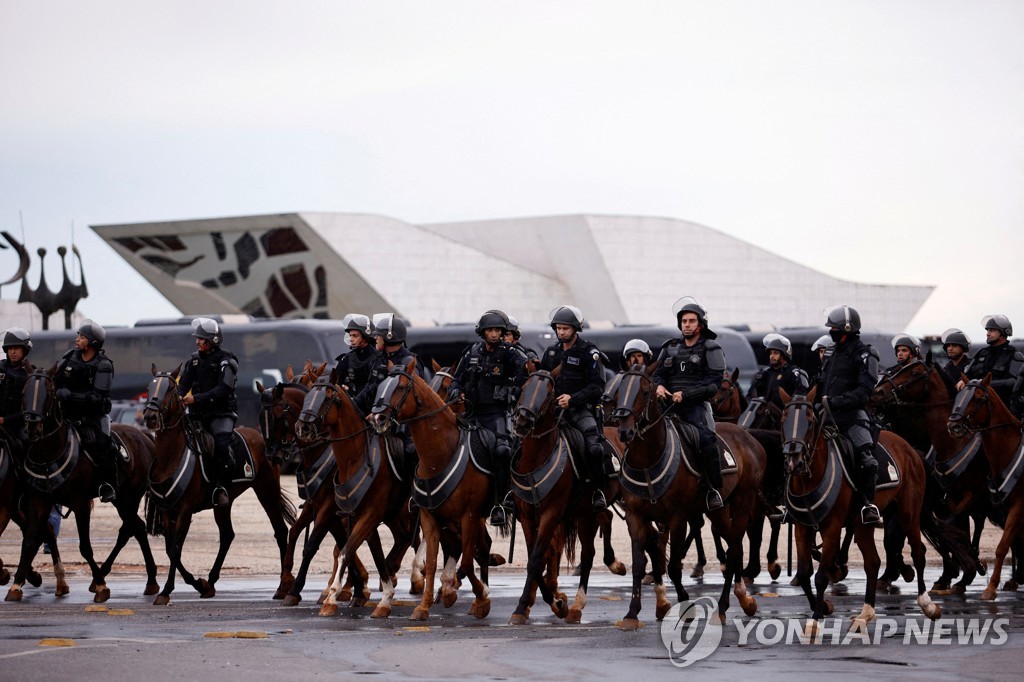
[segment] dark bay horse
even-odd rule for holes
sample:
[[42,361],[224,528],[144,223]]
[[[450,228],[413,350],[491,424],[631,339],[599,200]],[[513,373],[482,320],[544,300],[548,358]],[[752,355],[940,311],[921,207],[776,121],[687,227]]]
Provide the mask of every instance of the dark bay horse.
[[[129,460],[118,464],[117,500],[114,505],[122,522],[113,549],[102,564],[96,564],[89,529],[92,506],[101,479],[91,457],[83,449],[77,430],[62,418],[52,377],[53,371],[36,370],[28,377],[23,394],[23,409],[27,439],[22,467],[26,479],[34,491],[23,498],[22,509],[24,516],[22,551],[18,569],[6,600],[20,601],[22,589],[33,560],[42,542],[54,538],[48,518],[54,504],[60,504],[74,512],[79,536],[79,550],[91,569],[92,581],[89,590],[95,593],[94,602],[105,602],[111,595],[105,581],[114,561],[129,539],[134,537],[139,544],[146,565],[147,583],[144,594],[149,595],[157,592],[156,567],[146,533],[146,524],[138,514],[139,505],[148,488],[148,472],[154,459],[154,445],[152,439],[134,427],[118,424],[112,426],[112,434],[127,454]],[[58,576],[58,596],[67,590],[62,576]],[[56,544],[50,544],[51,551],[57,552]]]
[[1024,444],[1021,433],[1021,423],[1010,411],[991,386],[991,373],[983,379],[969,381],[957,394],[948,422],[948,431],[955,437],[960,438],[981,433],[983,450],[992,478],[989,488],[996,503],[1006,507],[1006,520],[996,551],[995,560],[988,584],[981,596],[982,600],[990,601],[995,599],[1003,563],[1011,546],[1024,538],[1024,486],[1019,483],[1024,470]]
[[[614,391],[615,408],[609,418],[618,425],[618,436],[626,446],[620,481],[632,545],[633,565],[633,587],[629,610],[619,627],[633,631],[640,626],[638,615],[641,608],[641,588],[645,567],[645,553],[657,552],[657,539],[653,531],[652,522],[668,527],[671,554],[667,562],[667,569],[680,602],[689,599],[681,579],[681,555],[688,524],[706,511],[700,478],[690,463],[696,461],[696,450],[667,419],[656,398],[651,376],[658,365],[645,368],[635,366],[624,372]],[[709,515],[712,525],[727,544],[727,560],[723,590],[718,602],[719,618],[724,621],[729,602],[730,583],[734,581],[734,592],[744,612],[752,616],[757,607],[755,600],[747,594],[742,575],[742,539],[754,514],[765,463],[765,453],[759,443],[743,430],[731,424],[718,424],[719,445],[724,444],[734,466],[723,472],[724,484],[721,492],[726,505]],[[657,619],[661,620],[671,607],[662,578],[662,560],[653,561]]]
[[748,402],[742,391],[738,382],[739,368],[735,368],[731,374],[726,373],[720,387],[710,401],[715,421],[720,422],[736,423],[741,414],[746,410]]
[[[414,609],[411,620],[425,620],[434,599],[434,581],[439,547],[444,541],[448,558],[441,579],[441,597],[446,607],[450,607],[457,598],[456,584],[460,573],[470,580],[475,598],[469,610],[469,614],[482,619],[490,612],[489,590],[486,584],[487,561],[482,562],[480,577],[474,570],[474,558],[487,532],[484,525],[492,498],[490,477],[471,462],[469,447],[451,409],[416,373],[416,360],[412,359],[406,367],[394,366],[379,386],[373,411],[373,424],[380,434],[386,432],[392,423],[403,423],[408,426],[419,460],[413,484],[413,500],[420,508],[420,523],[426,547],[425,586],[421,603]],[[455,563],[456,557],[461,557],[458,572]]]
[[[867,623],[875,619],[875,599],[880,560],[874,542],[874,526],[860,523],[859,499],[850,483],[840,455],[830,443],[814,408],[815,388],[806,396],[790,396],[780,391],[786,406],[783,413],[784,453],[786,457],[787,488],[786,497],[790,515],[794,521],[798,553],[797,577],[813,611],[813,620],[808,622],[804,635],[816,637],[820,618],[833,612],[832,604],[823,596],[840,546],[843,528],[853,526],[856,542],[862,553],[867,581],[863,608],[854,618],[852,630],[866,631]],[[924,584],[925,552],[921,531],[921,503],[925,486],[925,471],[920,456],[907,442],[892,432],[882,431],[878,440],[891,457],[899,476],[895,484],[879,486],[874,503],[884,515],[895,514],[909,541],[917,578],[918,593],[917,602],[926,616],[933,620],[941,616],[941,608],[931,601]],[[811,587],[812,557],[816,533],[820,533],[822,541],[820,565],[815,575],[815,591]]]
[[[279,466],[270,463],[263,438],[257,430],[245,427],[234,429],[251,456],[252,476],[235,480],[228,488],[230,504],[212,508],[219,532],[219,549],[207,579],[194,577],[184,566],[182,558],[183,548],[194,514],[211,507],[211,485],[204,482],[199,442],[203,436],[189,418],[177,390],[177,379],[181,368],[180,364],[172,373],[158,372],[154,365],[144,415],[146,426],[156,433],[156,457],[148,477],[151,494],[147,518],[149,529],[154,534],[163,534],[170,565],[168,578],[154,605],[168,605],[174,588],[176,572],[204,598],[216,596],[215,586],[234,535],[231,520],[231,504],[243,491],[252,488],[273,527],[282,562],[287,543],[288,527],[295,519],[295,508],[280,487]],[[280,585],[291,583],[292,578],[282,570]],[[244,454],[236,451],[236,457]]]
[[[320,616],[336,615],[342,575],[355,562],[357,549],[367,540],[381,581],[383,596],[371,615],[375,618],[390,617],[397,582],[396,575],[402,560],[412,543],[415,527],[415,516],[409,506],[412,467],[405,461],[402,441],[373,433],[360,412],[345,391],[339,387],[336,371],[332,370],[330,375],[317,378],[305,398],[295,426],[296,433],[301,441],[310,442],[318,440],[328,442],[336,465],[335,485],[332,491],[333,499],[345,520],[347,531],[339,542],[343,543],[328,595],[321,606]],[[383,554],[377,529],[383,522],[391,532],[394,543],[387,557]],[[362,577],[356,570],[351,577],[356,595],[353,606],[364,605]]]
[[[509,622],[518,625],[526,624],[537,588],[555,615],[569,623],[580,623],[585,605],[590,574],[595,556],[595,539],[600,521],[591,504],[593,485],[583,481],[578,471],[588,470],[580,435],[561,427],[554,398],[554,381],[560,370],[556,368],[553,372],[532,371],[522,389],[521,396],[514,413],[514,431],[522,440],[520,453],[513,461],[511,478],[518,518],[521,524],[529,554],[526,582],[518,604]],[[577,537],[582,545],[579,566],[580,583],[574,602],[570,608],[565,594],[557,590],[562,552],[573,562]],[[618,497],[617,480],[604,487],[607,499],[614,500]]]

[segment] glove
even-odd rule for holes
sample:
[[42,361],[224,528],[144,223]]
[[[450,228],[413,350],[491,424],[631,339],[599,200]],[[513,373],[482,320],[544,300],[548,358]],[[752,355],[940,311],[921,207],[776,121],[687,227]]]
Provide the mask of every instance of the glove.
[[62,387],[57,390],[56,395],[57,399],[62,402],[69,400],[72,396],[72,392],[67,387]]
[[461,396],[461,392],[458,388],[454,387],[449,387],[448,392],[447,398],[449,402],[453,402],[458,400]]

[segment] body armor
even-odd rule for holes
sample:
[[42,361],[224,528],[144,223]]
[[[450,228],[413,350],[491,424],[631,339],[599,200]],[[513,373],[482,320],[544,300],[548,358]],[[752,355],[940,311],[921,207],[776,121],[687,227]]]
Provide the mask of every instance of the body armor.
[[0,361],[0,414],[4,421],[3,427],[10,433],[16,435],[20,432],[23,422],[22,416],[23,402],[23,390],[28,376],[35,369],[26,361],[22,361],[17,367],[5,359]]
[[555,380],[555,395],[567,394],[571,396],[571,407],[592,406],[599,402],[604,386],[603,370],[600,353],[596,346],[577,335],[574,345],[565,351],[561,342],[555,343],[546,349],[542,358],[540,369],[550,371],[562,364],[559,376]]
[[101,419],[110,412],[111,406],[109,397],[114,374],[113,362],[101,351],[97,351],[91,360],[85,362],[80,351],[71,349],[62,358],[58,364],[54,379],[63,412],[66,417],[72,420],[84,419],[98,424]]
[[358,395],[367,384],[374,366],[378,357],[378,353],[372,345],[363,345],[337,357],[337,375],[351,397]]
[[235,387],[238,369],[237,357],[215,345],[209,353],[195,352],[185,365],[180,377],[178,385],[178,394],[184,396],[191,390],[195,400],[189,411],[193,417],[203,421],[214,418],[225,418],[237,419],[237,402]]
[[791,396],[798,394],[806,394],[809,389],[809,381],[807,373],[797,366],[788,363],[777,369],[768,368],[758,372],[748,392],[748,399],[762,397],[781,409],[784,405],[779,394],[779,388],[783,389]]
[[991,385],[1007,406],[1014,406],[1016,395],[1021,389],[1014,387],[1024,368],[1024,355],[1008,342],[998,345],[987,346],[979,351],[965,371],[969,379],[981,379],[991,372],[992,378]]
[[525,379],[525,357],[504,343],[497,344],[493,351],[488,350],[484,343],[478,342],[465,351],[459,361],[453,374],[452,390],[463,392],[472,407],[473,413],[494,412],[505,413],[518,397],[517,389],[521,387]]
[[715,339],[705,338],[703,332],[697,342],[692,346],[687,347],[682,339],[673,339],[663,344],[661,352],[657,361],[658,367],[653,376],[654,383],[663,386],[671,393],[683,391],[682,407],[696,405],[709,401],[721,386],[726,365],[724,351]]

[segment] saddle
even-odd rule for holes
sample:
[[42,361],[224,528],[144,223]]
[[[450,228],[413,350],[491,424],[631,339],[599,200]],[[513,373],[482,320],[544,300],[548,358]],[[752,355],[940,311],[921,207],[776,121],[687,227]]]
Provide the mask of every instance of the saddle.
[[[244,482],[253,481],[255,474],[255,463],[246,441],[237,431],[233,431],[229,450],[234,465],[230,475],[232,482]],[[218,466],[214,459],[214,442],[212,434],[197,428],[194,434],[195,443],[189,443],[190,449],[198,452],[201,471],[204,481],[211,483],[217,480],[217,476],[212,473],[217,471]]]
[[[699,431],[695,426],[687,422],[672,419],[668,421],[669,425],[675,427],[682,443],[690,447],[683,447],[683,459],[688,470],[696,476],[702,476],[699,462],[694,462],[690,459],[700,451]],[[734,473],[738,470],[736,459],[721,436],[716,433],[716,440],[718,445],[719,465],[723,475]]]
[[[877,463],[876,490],[891,488],[899,485],[902,477],[896,464],[891,455],[880,443],[876,441],[873,454]],[[856,490],[857,488],[849,472],[854,469],[854,449],[851,441],[843,434],[829,440],[829,447],[837,449],[844,471],[844,476],[849,484]]]

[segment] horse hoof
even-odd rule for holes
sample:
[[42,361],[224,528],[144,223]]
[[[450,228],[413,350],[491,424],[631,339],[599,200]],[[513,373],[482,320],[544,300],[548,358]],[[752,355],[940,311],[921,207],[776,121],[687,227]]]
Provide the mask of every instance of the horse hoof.
[[144,596],[151,596],[158,593],[160,589],[159,585],[154,581],[149,581],[144,590]]
[[835,567],[831,573],[831,578],[832,582],[840,582],[844,580],[847,576],[849,572],[849,569],[847,565],[843,564]]
[[442,601],[445,607],[446,608],[450,608],[456,603],[457,599],[457,592],[450,588],[442,591]]
[[165,595],[161,594],[156,597],[152,605],[159,606],[165,606],[170,603],[170,599],[169,595]]
[[94,602],[97,603],[103,603],[110,599],[111,594],[110,589],[103,585],[99,585],[95,591]]
[[337,601],[340,603],[346,603],[351,601],[353,597],[353,591],[351,587],[343,587],[337,597]]
[[701,565],[696,565],[692,571],[690,575],[691,578],[702,578],[704,575],[704,567]]
[[800,581],[799,576],[794,575],[790,582],[790,586],[800,586]]
[[949,582],[940,580],[935,582],[929,591],[929,592],[937,594],[947,594],[951,588]]
[[773,581],[777,580],[781,574],[781,566],[777,563],[773,563],[768,565],[768,571],[769,575]]
[[469,614],[479,619],[486,618],[489,614],[491,606],[491,600],[488,598],[474,600],[474,601],[469,610]]
[[338,610],[338,604],[334,603],[324,602],[319,610],[318,615],[328,617],[336,615]]
[[4,568],[5,569],[0,569],[0,585],[5,585],[9,582],[11,577],[10,573],[8,569]]
[[577,577],[581,576],[582,571],[581,567],[578,563],[573,570],[572,575],[572,576]]
[[984,576],[987,572],[987,561],[979,560],[976,566],[976,570],[978,574]]
[[279,587],[272,597],[272,600],[282,600],[286,596],[287,592],[283,587]]
[[391,613],[391,606],[377,606],[371,614],[371,618],[380,619],[386,618],[390,617]]
[[65,583],[63,584],[58,584],[56,588],[54,593],[56,597],[62,597],[67,595],[70,591],[69,586]]
[[87,590],[91,593],[95,593],[97,590],[97,586],[95,580],[93,580],[90,584]]
[[633,618],[625,618],[620,621],[617,624],[620,630],[627,631],[635,631],[641,628],[640,620]]
[[656,604],[656,620],[662,621],[667,614],[671,609],[672,604],[667,601],[660,603]]
[[568,614],[568,608],[567,597],[563,594],[559,594],[553,602],[552,605],[552,611],[558,618],[565,619]]
[[565,618],[565,622],[568,624],[577,624],[581,623],[582,617],[582,610],[574,607],[569,609],[568,613]]
[[423,621],[427,619],[429,614],[429,610],[421,605],[418,605],[414,610],[410,616],[409,619],[413,621]]
[[747,599],[741,602],[741,607],[743,611],[748,617],[753,616],[757,612],[758,608],[756,600],[752,597],[748,597]]
[[205,599],[214,597],[216,593],[215,587],[205,579],[199,579],[197,589],[200,595],[200,598]]
[[12,587],[8,592],[5,598],[5,601],[12,602],[20,602],[22,599],[22,590]]
[[824,601],[824,605],[823,614],[826,616],[830,616],[834,614],[834,606],[831,601],[826,599]]
[[901,576],[906,583],[911,583],[914,579],[916,574],[914,568],[906,564],[901,570]]
[[524,625],[527,623],[528,619],[527,615],[518,613],[513,613],[508,622],[509,625]]
[[411,581],[409,593],[413,595],[422,595],[424,591],[425,587],[425,580],[415,580]]
[[650,585],[654,584],[654,578],[652,574],[648,573],[644,575],[644,576],[641,582],[643,586],[644,585]]
[[489,566],[494,567],[501,566],[507,563],[505,558],[499,554],[491,553],[489,556]]
[[42,578],[40,574],[33,570],[28,573],[26,578],[28,583],[32,586],[37,588],[41,586],[42,582]]
[[620,561],[617,559],[607,566],[609,571],[613,574],[623,576],[627,574],[627,567]]
[[724,626],[726,623],[727,619],[725,613],[720,612],[716,612],[717,617],[719,624]]
[[890,581],[882,579],[879,579],[876,584],[876,589],[878,592],[887,593],[891,585]]
[[298,605],[301,601],[301,596],[292,594],[286,594],[282,601],[282,605],[287,607],[294,606]]
[[[329,591],[325,591],[320,594],[317,601],[317,605],[319,605],[323,604],[326,599],[327,599],[329,595]],[[301,598],[300,596],[300,600],[301,602]]]
[[958,583],[952,586],[949,591],[949,594],[954,595],[966,595],[966,585]]
[[754,580],[750,577],[746,576],[743,576],[742,578],[744,585],[750,586],[754,584]]
[[1002,591],[1014,592],[1018,590],[1019,585],[1013,578],[1005,582],[1002,588]]
[[981,593],[980,599],[984,601],[993,601],[996,597],[996,593],[994,587],[988,587]]
[[367,599],[364,595],[357,598],[353,598],[349,605],[352,608],[356,609],[365,607],[367,603]]

